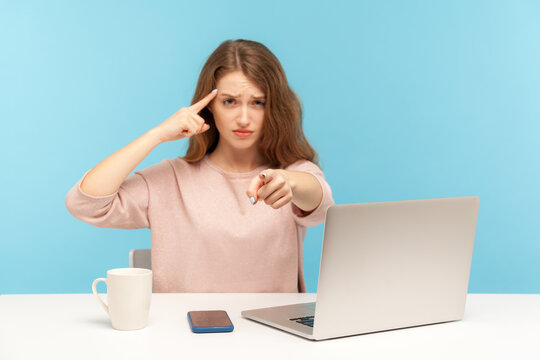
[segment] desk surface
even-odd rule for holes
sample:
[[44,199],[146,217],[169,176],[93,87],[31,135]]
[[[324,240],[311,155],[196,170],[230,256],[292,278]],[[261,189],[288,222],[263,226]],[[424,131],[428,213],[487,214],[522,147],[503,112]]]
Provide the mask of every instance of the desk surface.
[[[148,327],[134,331],[119,331],[112,329],[109,319],[92,294],[32,295],[0,295],[0,360],[21,359],[226,359],[230,358],[269,359],[308,358],[313,359],[360,358],[373,359],[540,359],[540,295],[482,294],[468,294],[465,318],[460,321],[315,342],[242,318],[240,312],[245,309],[314,301],[317,294],[153,294]],[[229,313],[235,327],[233,333],[195,334],[191,332],[186,317],[188,310],[223,309]]]

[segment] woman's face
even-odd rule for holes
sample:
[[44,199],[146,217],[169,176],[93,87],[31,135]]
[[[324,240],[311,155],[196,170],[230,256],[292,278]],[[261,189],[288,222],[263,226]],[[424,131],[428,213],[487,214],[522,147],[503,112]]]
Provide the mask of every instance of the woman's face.
[[217,83],[218,94],[214,100],[209,104],[209,109],[213,114],[216,126],[220,134],[220,142],[238,149],[245,149],[254,147],[262,135],[262,130],[265,108],[265,93],[260,88],[251,81],[240,71],[235,71],[222,76]]

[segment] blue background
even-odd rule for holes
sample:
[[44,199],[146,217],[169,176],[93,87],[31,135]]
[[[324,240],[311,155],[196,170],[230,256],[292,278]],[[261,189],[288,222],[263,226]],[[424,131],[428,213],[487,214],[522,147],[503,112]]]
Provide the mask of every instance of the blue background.
[[[2,2],[0,6],[0,100],[2,171],[0,186],[2,190],[0,253],[0,293],[89,293],[93,279],[105,275],[106,269],[128,266],[128,250],[150,247],[150,230],[98,229],[74,219],[64,207],[65,194],[88,169],[190,103],[200,70],[209,54],[224,40],[242,38],[263,42],[281,61],[291,86],[304,102],[304,131],[319,155],[336,203],[364,202],[479,195],[481,202],[468,292],[540,293],[539,194],[540,175],[538,138],[540,127],[540,2],[534,1],[384,1],[372,2],[217,1],[183,2]],[[309,229],[305,242],[305,272],[308,292],[316,291],[323,225]],[[186,140],[159,145],[136,169],[186,153]]]

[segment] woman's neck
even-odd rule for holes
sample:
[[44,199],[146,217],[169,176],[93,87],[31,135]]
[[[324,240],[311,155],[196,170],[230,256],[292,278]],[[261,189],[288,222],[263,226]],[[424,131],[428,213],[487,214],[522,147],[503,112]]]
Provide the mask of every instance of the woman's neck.
[[209,155],[209,159],[216,165],[227,172],[243,173],[252,171],[257,168],[266,164],[266,162],[262,155],[257,151],[249,149],[227,149],[218,145],[215,150]]

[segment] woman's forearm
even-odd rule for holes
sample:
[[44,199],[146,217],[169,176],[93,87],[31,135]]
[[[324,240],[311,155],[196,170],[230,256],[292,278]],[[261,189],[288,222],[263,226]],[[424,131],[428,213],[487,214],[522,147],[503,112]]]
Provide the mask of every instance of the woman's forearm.
[[299,208],[304,211],[309,212],[317,208],[322,201],[323,193],[322,187],[316,177],[309,173],[305,172],[282,170],[285,171],[290,184],[293,196],[291,201]]
[[103,196],[112,194],[116,192],[127,177],[135,168],[156,146],[160,144],[160,139],[153,129],[152,129],[121,149],[106,158],[93,168],[84,178],[80,186],[82,191],[88,195],[97,196]]

